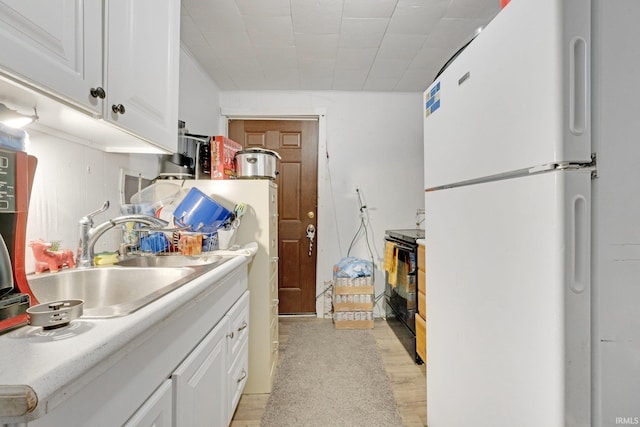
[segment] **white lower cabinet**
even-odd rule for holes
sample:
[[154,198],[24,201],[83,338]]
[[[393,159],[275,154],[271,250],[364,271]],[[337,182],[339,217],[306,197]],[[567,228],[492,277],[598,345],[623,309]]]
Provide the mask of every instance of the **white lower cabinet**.
[[[114,353],[107,355],[91,369],[38,403],[45,413],[35,413],[19,418],[0,417],[0,427],[58,427],[62,426],[85,427],[141,426],[168,427],[228,426],[248,379],[249,320],[248,261],[237,258],[227,262],[236,265],[197,284],[199,291],[188,303],[174,307],[171,311],[154,312],[151,305],[127,318],[99,321],[82,320],[88,327],[83,334],[90,335],[100,328],[105,332],[109,324],[121,329],[131,322],[147,322],[144,329]],[[91,351],[101,345],[104,338],[100,332],[91,337]],[[82,338],[71,334],[70,338],[59,345],[66,344],[69,352],[75,351],[72,340]],[[65,364],[61,364],[60,371],[49,375],[64,375]],[[43,350],[42,355],[32,356],[29,360],[47,357]],[[152,323],[146,316],[158,316]]]
[[228,329],[228,318],[226,317],[212,330],[173,374],[175,415],[174,426],[227,426],[227,386],[226,337]]
[[216,326],[201,342],[180,365],[172,375],[174,399],[174,426],[222,426],[228,426],[240,398],[248,373],[248,362],[249,292],[247,291],[233,306]]
[[228,349],[227,392],[228,399],[227,424],[230,423],[247,381],[249,369],[248,364],[249,319],[249,292],[247,291],[227,314],[229,320],[228,343]]
[[244,341],[244,342],[241,350],[228,371],[228,388],[227,392],[229,397],[228,404],[228,420],[227,424],[230,424],[244,389],[248,376],[248,339]]
[[171,427],[173,422],[172,415],[173,408],[172,389],[172,381],[168,378],[147,400],[139,409],[122,427]]

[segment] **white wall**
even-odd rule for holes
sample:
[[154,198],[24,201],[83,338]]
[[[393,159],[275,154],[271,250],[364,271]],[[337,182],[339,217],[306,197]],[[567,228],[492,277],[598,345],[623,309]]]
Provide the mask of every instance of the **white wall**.
[[[325,111],[326,132],[319,145],[318,231],[316,245],[318,252],[317,294],[321,293],[324,282],[332,279],[332,267],[341,257],[346,256],[349,245],[360,224],[360,215],[356,189],[358,185],[366,205],[370,223],[369,239],[376,261],[379,265],[384,254],[384,230],[398,228],[415,228],[416,210],[424,207],[423,166],[422,93],[305,92],[221,92],[221,109],[223,113],[236,113],[240,115],[283,115],[305,114],[311,111]],[[350,255],[368,259],[369,255],[365,240],[360,239]],[[384,291],[384,272],[376,270],[376,296]]]
[[[38,161],[30,202],[27,229],[27,242],[41,238],[48,241],[61,241],[61,247],[72,249],[75,253],[78,242],[78,223],[81,217],[101,207],[106,199],[112,204],[107,212],[97,215],[94,220],[96,224],[118,215],[120,202],[120,180],[121,170],[151,178],[157,176],[158,156],[138,154],[134,155],[108,153],[83,145],[72,142],[31,129],[28,132],[31,140],[26,152],[37,157]],[[118,230],[105,234],[96,244],[96,252],[118,250],[120,235]],[[33,272],[35,263],[30,248],[26,248],[25,267],[27,272]]]

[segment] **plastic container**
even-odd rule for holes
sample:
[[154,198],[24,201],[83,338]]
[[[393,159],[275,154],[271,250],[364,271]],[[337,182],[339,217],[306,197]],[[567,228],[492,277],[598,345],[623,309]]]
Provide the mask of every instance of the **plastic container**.
[[169,240],[168,240],[163,232],[153,232],[140,237],[140,247],[143,252],[156,253],[162,252],[166,252],[169,250],[170,246]]
[[222,228],[218,230],[218,241],[219,249],[228,249],[232,247],[235,243],[236,229],[232,228],[228,229],[222,229]]
[[230,217],[233,213],[198,189],[194,187],[187,194],[174,210],[174,220],[176,224],[181,227],[189,226],[191,231],[211,230],[216,230],[222,226]]
[[172,183],[168,181],[159,181],[153,184],[152,184],[131,196],[131,204],[149,204],[156,210],[156,217],[161,209],[180,199],[184,194],[184,190],[177,184]]

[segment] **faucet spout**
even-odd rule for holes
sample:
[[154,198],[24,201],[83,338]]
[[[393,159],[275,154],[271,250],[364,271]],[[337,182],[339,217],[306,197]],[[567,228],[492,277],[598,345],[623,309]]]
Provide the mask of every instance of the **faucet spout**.
[[[93,215],[102,211],[98,211],[82,218],[79,223],[80,229],[80,234],[77,258],[77,268],[86,268],[94,266],[94,248],[97,241],[104,233],[118,225],[130,222],[142,223],[151,227],[160,228],[168,226],[167,221],[151,216],[139,214],[132,214],[120,216],[106,221],[94,227],[93,226]],[[104,204],[108,208],[108,202]]]

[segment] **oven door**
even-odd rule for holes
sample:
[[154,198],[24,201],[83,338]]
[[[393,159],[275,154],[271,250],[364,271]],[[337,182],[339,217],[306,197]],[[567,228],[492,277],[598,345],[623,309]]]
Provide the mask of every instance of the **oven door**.
[[415,315],[417,308],[417,246],[413,247],[403,243],[396,243],[397,257],[397,264],[395,277],[387,271],[385,275],[385,294],[387,302],[387,316],[391,315],[396,318],[415,334]]

